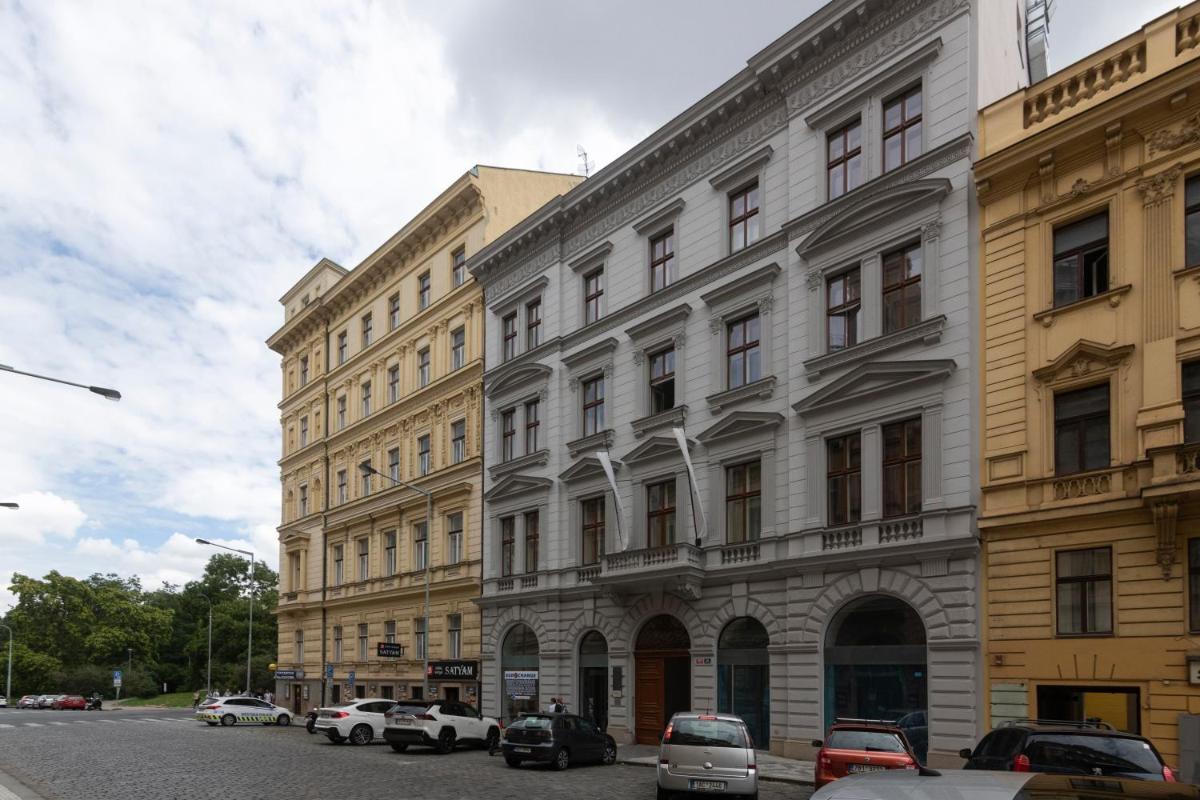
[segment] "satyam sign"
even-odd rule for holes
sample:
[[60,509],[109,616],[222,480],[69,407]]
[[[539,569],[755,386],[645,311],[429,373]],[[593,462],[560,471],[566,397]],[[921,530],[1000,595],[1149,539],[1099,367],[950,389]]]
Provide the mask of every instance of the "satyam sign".
[[434,661],[429,663],[427,675],[430,679],[439,680],[451,680],[476,681],[478,673],[478,662],[470,661]]

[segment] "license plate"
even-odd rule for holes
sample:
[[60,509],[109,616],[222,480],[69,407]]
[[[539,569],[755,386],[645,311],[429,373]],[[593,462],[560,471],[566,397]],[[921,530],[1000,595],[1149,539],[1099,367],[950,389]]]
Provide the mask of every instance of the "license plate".
[[886,767],[879,765],[855,764],[850,764],[848,767],[848,772],[853,773],[860,773],[882,771],[886,769]]
[[526,754],[531,754],[532,750],[528,747],[514,747],[513,750],[515,753]]
[[412,719],[401,718],[393,721],[393,724],[396,725],[410,726],[412,723]]
[[722,781],[706,780],[689,780],[689,791],[724,791],[726,787],[726,783]]

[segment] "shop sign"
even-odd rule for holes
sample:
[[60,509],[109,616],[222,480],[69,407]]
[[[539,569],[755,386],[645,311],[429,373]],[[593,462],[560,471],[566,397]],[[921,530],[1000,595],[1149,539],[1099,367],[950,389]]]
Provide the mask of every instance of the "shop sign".
[[274,676],[276,680],[296,680],[303,679],[304,675],[304,670],[288,669],[275,670]]
[[538,670],[511,670],[504,672],[505,694],[514,700],[532,700],[537,694]]
[[451,680],[476,681],[478,673],[478,662],[472,661],[431,661],[428,666],[427,676],[431,679],[438,680]]
[[377,656],[383,658],[399,658],[403,656],[404,649],[402,644],[393,642],[377,642]]
[[694,658],[694,666],[703,667],[711,666],[713,662],[712,656],[698,656]]

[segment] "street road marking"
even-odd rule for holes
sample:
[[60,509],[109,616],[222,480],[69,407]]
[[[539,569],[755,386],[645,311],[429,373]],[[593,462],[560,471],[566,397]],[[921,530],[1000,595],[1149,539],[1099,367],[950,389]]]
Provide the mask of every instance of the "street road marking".
[[60,726],[65,726],[69,724],[70,723],[55,721],[51,721],[53,722],[48,723],[49,725]]
[[15,726],[8,724],[0,724],[0,728],[12,728]]
[[26,728],[27,727],[44,727],[44,724],[40,723],[25,723]]

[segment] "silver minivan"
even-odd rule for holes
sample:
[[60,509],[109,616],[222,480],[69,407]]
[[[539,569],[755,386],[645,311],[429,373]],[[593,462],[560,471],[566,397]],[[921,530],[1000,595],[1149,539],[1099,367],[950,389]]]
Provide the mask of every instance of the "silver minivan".
[[735,715],[686,712],[673,715],[663,736],[657,769],[657,800],[664,800],[676,792],[703,793],[757,797],[758,783],[756,757],[752,739],[743,720]]

